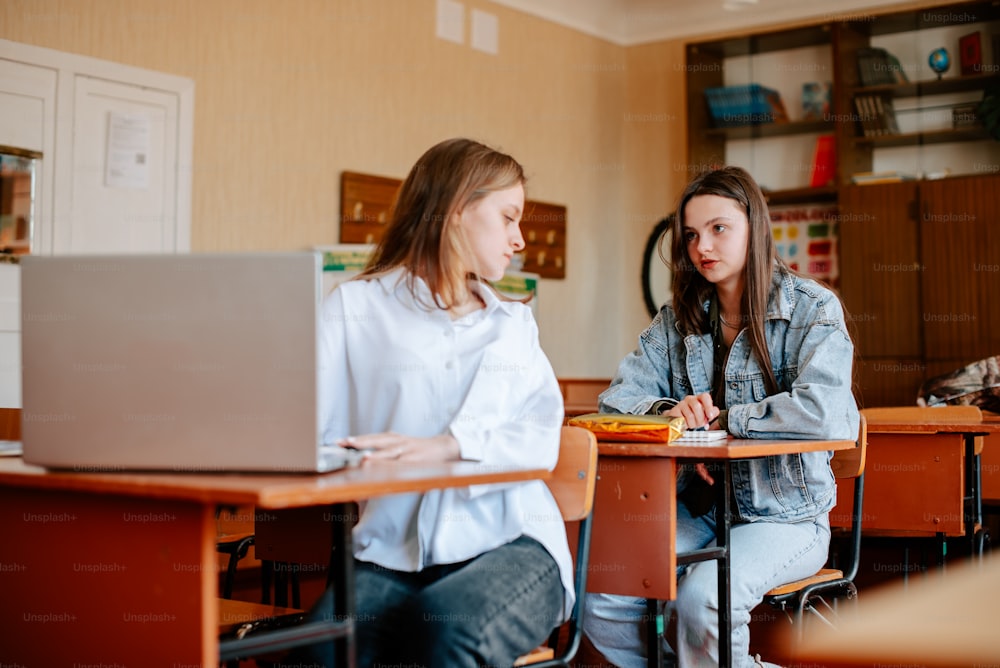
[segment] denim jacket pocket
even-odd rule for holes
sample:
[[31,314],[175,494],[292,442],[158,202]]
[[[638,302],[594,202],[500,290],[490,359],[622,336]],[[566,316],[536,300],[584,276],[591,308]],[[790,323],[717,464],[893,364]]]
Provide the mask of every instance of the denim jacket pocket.
[[766,458],[768,469],[768,475],[775,498],[784,510],[788,511],[797,510],[808,504],[812,503],[813,499],[807,484],[801,455],[797,454],[775,456]]
[[755,402],[760,402],[767,398],[768,394],[767,395],[766,384],[762,373],[754,375],[750,379],[750,388],[753,396],[752,401]]

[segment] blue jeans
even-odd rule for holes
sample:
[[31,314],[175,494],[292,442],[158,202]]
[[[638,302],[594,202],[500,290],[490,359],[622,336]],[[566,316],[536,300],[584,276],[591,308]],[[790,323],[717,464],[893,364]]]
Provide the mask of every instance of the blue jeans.
[[[544,643],[553,629],[561,623],[564,592],[556,562],[535,539],[523,536],[467,562],[430,567],[415,573],[394,571],[368,562],[356,561],[356,640],[358,668],[386,666],[470,668],[485,666],[510,668],[517,657]],[[317,647],[315,662],[333,667],[332,643]],[[309,615],[315,620],[329,610],[332,591],[328,589]]]
[[[731,622],[733,666],[754,666],[754,661],[749,655],[749,627],[752,609],[762,602],[764,594],[775,586],[812,575],[824,565],[828,554],[830,535],[828,516],[824,514],[815,520],[792,523],[760,522],[733,525],[731,531]],[[680,668],[718,666],[718,606],[716,561],[695,563],[679,571],[678,596],[672,605],[677,615],[677,655]],[[621,668],[646,668],[645,621],[647,616],[645,599],[606,594],[589,594],[585,599],[584,630],[591,642],[608,660]],[[715,532],[714,510],[703,517],[692,518],[685,505],[680,502],[677,512],[676,551],[684,552],[714,544]]]

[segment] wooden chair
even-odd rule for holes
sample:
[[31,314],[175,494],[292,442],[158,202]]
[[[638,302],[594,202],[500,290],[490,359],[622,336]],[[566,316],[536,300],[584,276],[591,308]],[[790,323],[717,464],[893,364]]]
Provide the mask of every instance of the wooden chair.
[[216,551],[221,555],[227,555],[226,569],[221,582],[221,597],[225,599],[232,599],[239,562],[248,557],[255,540],[252,522],[249,518],[253,516],[254,509],[250,507],[220,506],[216,508]]
[[[857,591],[854,581],[858,571],[860,560],[864,491],[864,473],[867,450],[867,418],[862,413],[856,449],[836,451],[830,465],[838,482],[853,480],[853,499],[850,518],[850,530],[847,549],[840,569],[824,568],[812,576],[782,585],[771,590],[764,597],[765,602],[786,612],[795,624],[800,638],[803,630],[802,619],[806,610],[832,627],[833,622],[822,613],[836,612],[827,600],[845,597],[850,600],[856,599]],[[823,612],[816,607],[817,602],[823,605]]]
[[515,666],[533,666],[531,668],[568,667],[579,647],[582,637],[582,614],[588,569],[591,532],[592,512],[597,476],[597,443],[595,435],[584,428],[564,426],[561,433],[559,460],[547,484],[558,505],[565,523],[578,523],[576,547],[574,583],[576,599],[570,618],[567,623],[565,646],[558,656],[555,654],[563,629],[554,630],[547,646],[538,648],[532,652],[519,658]]
[[[218,530],[216,538],[216,551],[227,556],[226,570],[222,580],[222,599],[232,599],[239,563],[250,555],[251,548],[255,548],[256,538],[254,520],[238,519],[234,518],[253,518],[256,512],[253,507],[240,508],[223,506],[216,509]],[[300,587],[298,574],[299,566],[295,564],[264,559],[258,559],[261,584],[260,604],[299,608],[301,604]]]

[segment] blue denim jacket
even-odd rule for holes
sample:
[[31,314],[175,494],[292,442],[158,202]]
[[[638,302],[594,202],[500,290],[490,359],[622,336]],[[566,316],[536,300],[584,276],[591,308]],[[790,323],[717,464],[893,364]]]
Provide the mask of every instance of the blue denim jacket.
[[[851,390],[854,347],[846,329],[841,304],[833,292],[811,280],[776,269],[769,298],[765,331],[779,392],[767,397],[763,371],[752,354],[747,330],[738,333],[723,371],[729,433],[738,438],[785,438],[856,439],[859,426],[859,413]],[[600,411],[644,415],[657,400],[712,391],[713,353],[712,334],[681,336],[673,308],[666,304],[640,336],[638,348],[621,362],[611,386],[599,396]],[[735,501],[734,511],[740,521],[802,521],[828,512],[836,502],[836,485],[830,466],[831,452],[817,452],[734,461],[731,467]]]

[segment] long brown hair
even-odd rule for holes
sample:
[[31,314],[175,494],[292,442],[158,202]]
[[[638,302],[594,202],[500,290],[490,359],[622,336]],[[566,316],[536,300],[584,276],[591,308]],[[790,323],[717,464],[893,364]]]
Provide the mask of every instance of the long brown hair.
[[768,300],[774,270],[791,271],[778,256],[772,237],[769,213],[764,195],[755,181],[744,169],[732,165],[699,175],[689,183],[681,197],[673,225],[671,256],[673,271],[672,287],[673,307],[682,333],[686,335],[710,332],[710,324],[703,306],[712,296],[716,287],[699,273],[690,259],[684,233],[686,204],[694,197],[701,195],[716,195],[736,201],[746,215],[749,225],[747,256],[744,272],[745,287],[741,300],[741,311],[746,320],[752,350],[764,371],[766,388],[769,395],[777,393],[778,387],[765,337],[765,324]]
[[415,278],[420,276],[427,284],[437,308],[447,309],[461,301],[466,294],[470,268],[462,260],[468,257],[464,236],[454,219],[465,207],[491,193],[526,183],[523,167],[511,156],[470,139],[456,138],[440,142],[426,151],[414,165],[398,191],[387,229],[368,264],[358,278],[377,276],[399,267],[407,268],[409,289],[413,292]]

